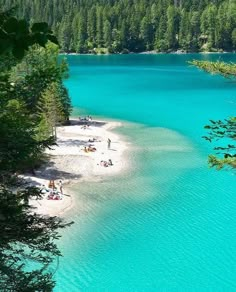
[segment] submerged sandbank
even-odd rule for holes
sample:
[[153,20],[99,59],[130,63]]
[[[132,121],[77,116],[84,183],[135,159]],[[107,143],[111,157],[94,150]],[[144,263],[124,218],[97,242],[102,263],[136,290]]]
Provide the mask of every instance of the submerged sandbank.
[[[103,178],[109,176],[116,175],[127,168],[127,161],[124,154],[127,148],[127,144],[121,136],[111,131],[115,128],[123,126],[121,122],[105,121],[92,120],[88,121],[83,121],[72,118],[70,126],[65,126],[57,127],[57,146],[54,146],[52,150],[45,151],[49,157],[49,162],[36,171],[34,176],[30,175],[23,176],[30,184],[38,186],[44,185],[48,186],[49,180],[54,180],[57,188],[59,180],[63,180],[63,191],[64,195],[62,200],[48,200],[46,193],[42,200],[31,200],[31,204],[35,207],[37,212],[41,214],[54,216],[62,214],[72,208],[74,203],[73,196],[78,195],[71,192],[70,186],[73,184],[79,184],[85,181],[99,181]],[[87,151],[89,145],[91,150],[95,147],[96,151]],[[105,165],[110,159],[113,165]],[[108,144],[108,139],[110,139],[110,147]]]

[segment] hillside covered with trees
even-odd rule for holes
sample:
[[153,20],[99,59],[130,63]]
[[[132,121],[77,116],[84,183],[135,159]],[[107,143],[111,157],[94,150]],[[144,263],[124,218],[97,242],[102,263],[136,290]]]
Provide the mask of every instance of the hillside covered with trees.
[[80,53],[97,52],[108,52],[112,53],[127,52],[139,52],[153,50],[161,52],[169,52],[179,50],[190,51],[219,51],[223,50],[230,51],[236,49],[236,2],[233,0],[52,0],[48,1],[42,0],[1,0],[3,9],[17,6],[17,13],[20,18],[25,18],[31,21],[46,21],[51,26],[57,37],[61,46],[61,50],[65,52],[76,52]]

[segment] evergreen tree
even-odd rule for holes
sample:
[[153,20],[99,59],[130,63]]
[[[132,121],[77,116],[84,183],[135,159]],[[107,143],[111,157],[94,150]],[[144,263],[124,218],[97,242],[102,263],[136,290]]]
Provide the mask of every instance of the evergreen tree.
[[70,0],[51,1],[37,0],[32,1],[30,0],[2,0],[2,6],[6,8],[18,4],[18,16],[25,17],[31,21],[45,21],[49,23],[54,31],[61,45],[61,52],[78,52],[82,53],[93,52],[95,53],[105,51],[104,48],[116,53],[129,51],[136,52],[155,49],[159,51],[168,51],[180,49],[191,51],[198,51],[233,50],[232,34],[236,26],[236,1],[228,0],[138,0],[134,1],[122,0],[110,1],[112,0],[92,0],[88,1]]
[[109,21],[110,20],[106,20],[104,23],[104,41],[105,47],[109,49],[110,50],[111,50],[112,38],[112,34],[111,25]]
[[176,18],[175,10],[174,6],[169,6],[167,10],[167,25],[166,38],[166,42],[169,50],[170,49],[175,49],[176,47],[177,42],[176,37],[176,28],[175,24]]
[[236,28],[235,28],[232,33],[232,40],[233,48],[236,49]]
[[[31,48],[34,43],[45,47],[48,39],[55,40],[46,23],[36,23],[30,27],[26,21],[16,19],[11,12],[1,13],[0,22],[0,37],[1,41],[0,62],[1,71],[0,76],[1,89],[0,94],[0,137],[0,234],[0,291],[52,291],[55,284],[52,273],[47,269],[50,263],[61,254],[54,241],[59,238],[58,229],[67,226],[59,217],[45,217],[34,213],[33,209],[29,204],[29,199],[33,197],[40,198],[40,194],[38,188],[25,187],[24,183],[15,175],[25,170],[32,170],[46,149],[55,144],[54,136],[38,137],[38,127],[41,119],[35,119],[35,109],[29,105],[38,103],[37,99],[24,98],[26,84],[31,93],[35,93],[39,89],[36,83],[47,84],[53,80],[61,81],[62,76],[65,72],[63,66],[55,69],[52,65],[56,55],[50,56],[46,47],[44,54],[35,54],[41,51],[38,47]],[[30,75],[35,82],[27,84],[23,81]],[[30,270],[26,263],[36,263],[35,268]],[[44,70],[45,75],[39,74],[36,79],[38,69]],[[63,90],[59,83],[57,90]],[[55,94],[58,99],[62,94]],[[60,103],[63,108],[62,98]],[[42,63],[46,59],[48,63]],[[31,50],[35,50],[34,55]],[[55,104],[59,104],[57,99]]]

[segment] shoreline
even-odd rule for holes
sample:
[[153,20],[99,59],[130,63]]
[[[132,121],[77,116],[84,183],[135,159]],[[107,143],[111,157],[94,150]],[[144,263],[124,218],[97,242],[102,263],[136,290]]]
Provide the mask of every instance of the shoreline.
[[[74,204],[73,196],[78,195],[72,191],[70,187],[84,182],[95,181],[99,182],[105,177],[117,175],[123,171],[128,167],[127,159],[125,159],[124,154],[128,147],[126,143],[121,136],[113,132],[113,129],[123,126],[121,122],[101,120],[82,121],[72,117],[70,120],[70,125],[57,127],[57,146],[53,146],[52,149],[45,152],[49,160],[37,170],[35,171],[35,175],[26,174],[21,177],[30,185],[39,187],[43,185],[48,186],[49,180],[55,180],[55,185],[59,190],[59,180],[63,181],[63,193],[62,200],[48,200],[48,194],[43,195],[43,199],[39,200],[30,199],[30,205],[34,207],[36,212],[42,215],[57,216],[61,215],[73,208]],[[95,148],[95,151],[87,151],[89,144],[91,149]],[[109,148],[108,139],[112,140]],[[107,164],[110,158],[112,165]]]
[[120,55],[178,55],[201,54],[235,54],[236,52],[236,51],[205,51],[191,52],[181,51],[176,50],[178,51],[166,52],[147,51],[140,52],[136,52],[118,53],[96,53],[98,54],[92,53],[77,53],[73,52],[73,53],[62,52],[58,55],[67,56],[101,56]]

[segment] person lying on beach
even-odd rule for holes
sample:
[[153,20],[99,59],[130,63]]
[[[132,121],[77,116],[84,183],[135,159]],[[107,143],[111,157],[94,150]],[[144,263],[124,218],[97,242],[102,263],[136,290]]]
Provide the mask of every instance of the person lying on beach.
[[89,145],[88,150],[88,151],[93,152],[95,152],[97,149],[91,145]]
[[89,147],[86,147],[85,145],[84,150],[86,153],[91,152],[95,152],[97,149],[96,148],[91,146],[90,144]]
[[89,120],[85,117],[79,117],[79,120],[82,121],[87,121]]
[[89,139],[88,142],[93,142],[91,143],[96,142],[100,142],[102,141],[95,138],[91,138],[93,139]]
[[113,164],[111,159],[109,159],[108,162],[103,160],[100,161],[100,165],[106,167],[114,165]]
[[109,166],[107,161],[105,161],[101,160],[100,163],[101,166],[108,167]]
[[55,192],[51,191],[48,196],[47,199],[50,200],[61,200],[62,198],[62,194],[58,192]]
[[79,120],[82,121],[92,121],[92,116],[87,115],[89,116],[85,117],[79,117]]

